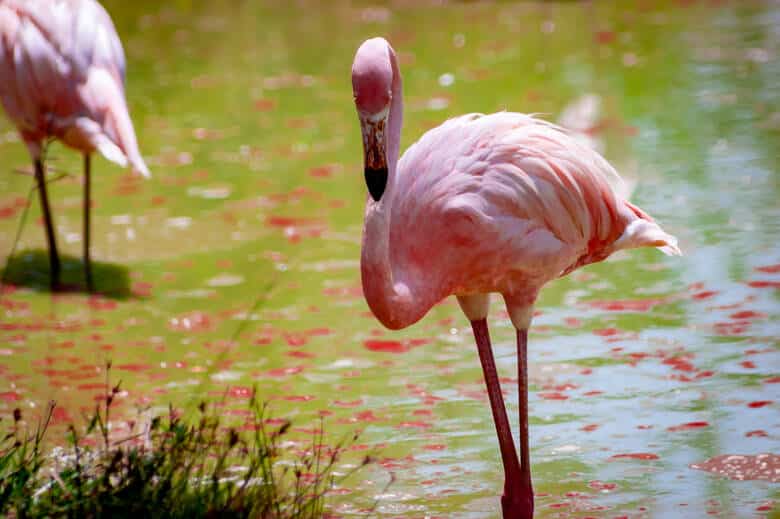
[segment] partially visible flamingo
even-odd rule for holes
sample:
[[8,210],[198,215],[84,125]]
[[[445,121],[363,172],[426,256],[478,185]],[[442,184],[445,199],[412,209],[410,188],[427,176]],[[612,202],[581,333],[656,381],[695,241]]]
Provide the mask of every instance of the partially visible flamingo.
[[0,99],[8,115],[17,127],[32,156],[45,225],[49,254],[52,290],[59,287],[60,263],[47,193],[43,160],[46,141],[53,137],[84,154],[84,234],[83,251],[87,286],[90,291],[94,290],[90,258],[90,155],[97,150],[106,158],[124,167],[129,165],[137,172],[148,178],[150,173],[140,154],[125,99],[125,58],[121,43],[109,15],[96,0],[0,0]]
[[[418,321],[441,299],[454,294],[472,326],[484,374],[504,467],[505,483],[501,500],[504,519],[532,518],[533,510],[528,432],[527,369],[527,335],[536,298],[543,285],[582,266],[603,260],[617,250],[639,247],[657,247],[667,254],[680,255],[676,239],[662,230],[644,211],[618,196],[610,183],[620,181],[616,172],[599,154],[571,138],[563,129],[531,116],[516,113],[470,114],[452,119],[429,131],[398,160],[402,115],[402,82],[395,51],[385,39],[372,38],[360,45],[352,67],[353,93],[363,136],[365,180],[368,188],[361,256],[362,286],[369,307],[381,323],[391,329],[401,329]],[[487,324],[489,293],[501,293],[517,336],[519,386],[520,460],[519,464],[491,350]]]

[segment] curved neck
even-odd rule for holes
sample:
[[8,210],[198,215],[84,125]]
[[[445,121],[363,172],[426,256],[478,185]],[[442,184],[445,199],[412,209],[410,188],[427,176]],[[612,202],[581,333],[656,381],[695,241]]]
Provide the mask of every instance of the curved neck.
[[390,250],[390,228],[392,216],[393,201],[396,194],[397,168],[400,151],[400,139],[403,114],[402,81],[394,51],[389,47],[389,57],[393,71],[392,93],[391,104],[388,119],[387,146],[388,178],[385,191],[380,200],[375,202],[372,198],[368,197],[365,213],[361,260],[361,275],[364,294],[370,308],[379,321],[388,328],[399,329],[411,325],[422,317],[433,303],[415,293],[414,283],[403,278],[402,272],[394,273]]
[[389,182],[388,189],[391,200],[392,197],[392,185],[395,181],[397,165],[400,155],[400,140],[403,121],[403,97],[402,80],[396,56],[391,47],[389,50],[389,57],[392,67],[393,75],[391,105],[388,117],[387,147],[388,169]]

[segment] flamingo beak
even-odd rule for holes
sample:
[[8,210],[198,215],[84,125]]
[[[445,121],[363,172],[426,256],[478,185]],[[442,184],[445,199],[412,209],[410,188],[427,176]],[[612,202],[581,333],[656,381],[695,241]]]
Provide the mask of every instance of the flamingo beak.
[[385,139],[385,128],[386,118],[379,118],[375,120],[368,117],[365,118],[361,117],[361,126],[363,138],[364,152],[364,170],[365,180],[370,194],[373,200],[378,202],[385,191],[388,179],[388,172]]

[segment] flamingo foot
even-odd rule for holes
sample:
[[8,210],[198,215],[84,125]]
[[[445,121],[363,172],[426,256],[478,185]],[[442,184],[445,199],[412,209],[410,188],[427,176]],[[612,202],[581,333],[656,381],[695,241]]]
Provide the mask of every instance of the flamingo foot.
[[532,491],[529,487],[527,491],[504,493],[501,498],[502,512],[503,519],[532,519],[534,512],[534,500]]

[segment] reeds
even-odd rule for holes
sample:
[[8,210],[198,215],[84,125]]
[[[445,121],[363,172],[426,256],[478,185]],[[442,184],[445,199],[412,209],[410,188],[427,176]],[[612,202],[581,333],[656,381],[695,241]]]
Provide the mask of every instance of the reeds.
[[[370,463],[368,455],[337,474],[337,467],[348,446],[357,436],[339,442],[334,446],[325,445],[322,424],[304,451],[295,453],[281,448],[290,432],[289,421],[271,428],[267,423],[268,409],[253,394],[247,402],[250,419],[241,427],[225,425],[216,405],[200,404],[191,419],[182,418],[171,406],[167,412],[150,420],[140,431],[123,438],[113,438],[109,426],[112,401],[119,391],[118,385],[108,389],[105,400],[97,406],[82,437],[72,424],[68,429],[66,445],[43,454],[43,443],[55,405],[51,403],[32,431],[26,427],[20,409],[14,410],[11,427],[0,443],[0,513],[7,517],[150,518],[246,517],[261,518],[315,518],[323,516],[326,494],[334,485]],[[85,437],[99,439],[96,447],[85,446]]]

